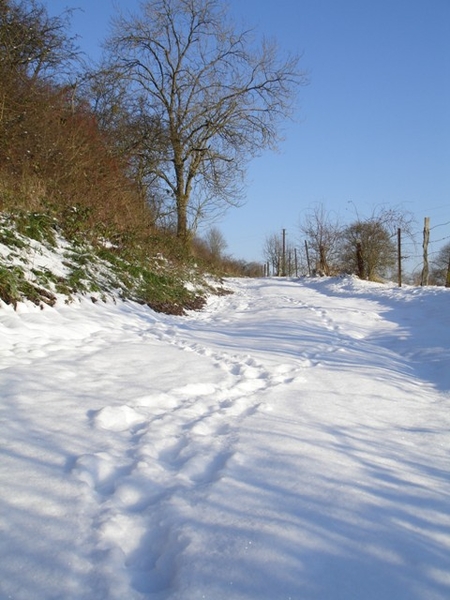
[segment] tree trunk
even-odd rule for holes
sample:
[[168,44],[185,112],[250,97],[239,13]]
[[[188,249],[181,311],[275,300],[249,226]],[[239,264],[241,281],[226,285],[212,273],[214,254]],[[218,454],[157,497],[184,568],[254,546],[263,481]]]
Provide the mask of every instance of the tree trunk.
[[356,254],[357,266],[358,276],[360,279],[364,279],[365,273],[364,262],[362,249],[362,245],[359,241],[356,246]]
[[187,198],[177,198],[177,238],[179,239],[186,251],[190,251],[190,236],[188,228],[187,219]]

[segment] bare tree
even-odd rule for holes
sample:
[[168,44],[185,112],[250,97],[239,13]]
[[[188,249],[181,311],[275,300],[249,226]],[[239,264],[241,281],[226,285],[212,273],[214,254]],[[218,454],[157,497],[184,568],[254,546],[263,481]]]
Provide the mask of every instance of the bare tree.
[[61,77],[66,67],[70,70],[74,62],[79,56],[73,37],[67,36],[69,12],[65,11],[62,16],[50,17],[44,5],[36,0],[0,0],[0,72],[2,79],[13,77],[17,84],[20,79],[26,79],[28,85],[47,76],[56,76]]
[[292,276],[296,274],[296,261],[296,252],[294,247],[287,243],[285,237],[283,245],[283,234],[271,234],[266,237],[263,249],[263,254],[265,262],[269,264],[269,268],[274,276]]
[[386,270],[392,269],[395,265],[396,259],[396,245],[386,229],[379,221],[368,220],[366,221],[359,221],[347,227],[344,233],[344,248],[343,259],[346,269],[356,273],[361,279],[376,280],[377,277],[384,275]]
[[310,258],[314,262],[316,271],[325,275],[330,275],[336,267],[336,255],[337,249],[342,233],[342,229],[337,217],[330,212],[326,210],[323,204],[316,204],[307,212],[300,226],[302,233],[306,236],[310,253]]
[[278,276],[281,272],[282,266],[282,254],[283,256],[282,240],[280,236],[276,234],[272,234],[267,236],[264,244],[263,253],[264,259],[268,262],[273,274]]
[[450,241],[440,249],[432,263],[431,272],[431,277],[433,284],[440,285],[445,285],[446,287],[450,287]]
[[148,0],[143,3],[141,15],[126,17],[122,15],[116,19],[114,32],[107,45],[110,61],[129,82],[129,92],[140,99],[141,111],[157,118],[167,137],[167,144],[153,173],[162,190],[170,194],[176,210],[177,236],[188,246],[190,234],[198,222],[212,211],[223,210],[226,205],[237,205],[241,202],[244,168],[247,160],[267,148],[273,148],[279,140],[279,123],[291,114],[297,86],[306,83],[306,75],[298,70],[298,56],[280,59],[276,44],[265,41],[255,47],[251,31],[237,31],[226,15],[219,0]]
[[208,249],[213,259],[217,261],[224,257],[223,256],[228,244],[227,243],[222,233],[219,229],[215,227],[211,227],[207,232],[204,239]]
[[371,216],[367,218],[358,217],[356,221],[344,229],[342,237],[341,260],[343,270],[354,272],[362,279],[373,281],[380,277],[384,277],[395,267],[397,259],[397,248],[396,239],[398,228],[402,228],[407,235],[411,235],[412,218],[410,214],[397,208],[388,208],[381,206],[374,210]]
[[141,206],[134,182],[128,176],[125,163],[115,156],[103,131],[99,130],[96,119],[87,100],[77,94],[72,84],[62,84],[67,77],[67,69],[77,57],[72,38],[67,33],[67,13],[60,17],[50,17],[43,4],[35,0],[0,0],[0,210],[50,211],[58,215],[72,233],[83,219],[88,230],[118,231],[135,230],[150,223],[148,206]]
[[167,190],[157,184],[158,178],[155,173],[164,159],[167,147],[167,134],[156,114],[147,114],[141,96],[134,97],[130,96],[126,83],[115,69],[102,67],[96,71],[89,73],[81,87],[85,97],[89,97],[100,129],[105,132],[115,155],[128,163],[128,175],[135,182],[141,198],[141,202],[149,207],[153,217],[153,223],[161,229],[173,231],[176,226],[175,211]]

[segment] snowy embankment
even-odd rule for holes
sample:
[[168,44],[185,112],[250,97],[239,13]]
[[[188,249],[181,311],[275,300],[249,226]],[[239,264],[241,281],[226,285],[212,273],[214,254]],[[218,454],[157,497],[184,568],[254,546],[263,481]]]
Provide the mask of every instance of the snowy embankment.
[[83,302],[41,310],[27,305],[0,308],[0,401],[2,428],[0,475],[0,598],[19,600],[201,600],[444,600],[450,597],[450,290],[401,288],[359,282],[352,279],[232,280],[233,295],[211,298],[206,310],[180,318],[162,315],[131,303],[110,304]]

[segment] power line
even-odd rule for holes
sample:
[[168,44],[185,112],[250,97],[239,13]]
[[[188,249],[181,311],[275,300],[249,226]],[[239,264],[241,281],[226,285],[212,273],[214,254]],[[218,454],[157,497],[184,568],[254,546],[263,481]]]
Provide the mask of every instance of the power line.
[[450,239],[450,235],[445,237],[444,237],[437,240],[433,240],[429,243],[436,243],[447,240],[448,239]]
[[450,224],[450,221],[448,221],[448,222],[436,225],[430,228],[430,230],[436,229],[436,228],[448,225]]

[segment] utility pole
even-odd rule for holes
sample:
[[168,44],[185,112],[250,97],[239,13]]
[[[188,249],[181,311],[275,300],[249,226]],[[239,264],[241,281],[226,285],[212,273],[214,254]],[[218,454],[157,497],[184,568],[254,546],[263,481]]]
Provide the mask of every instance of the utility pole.
[[430,233],[430,218],[426,216],[424,220],[423,243],[423,266],[421,278],[421,286],[427,286],[428,284],[429,273],[428,256],[428,248]]
[[398,284],[400,288],[402,285],[402,266],[401,245],[401,230],[402,229],[398,228],[398,278]]
[[286,275],[286,229],[282,229],[282,263],[281,276],[285,277]]

